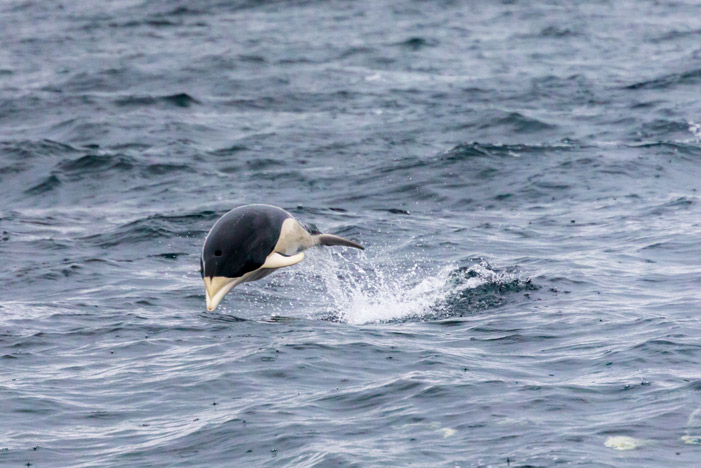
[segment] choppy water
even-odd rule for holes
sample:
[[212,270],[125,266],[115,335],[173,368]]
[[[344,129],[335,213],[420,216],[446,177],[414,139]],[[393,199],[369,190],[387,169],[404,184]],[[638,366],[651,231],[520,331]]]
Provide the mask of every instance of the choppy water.
[[[41,467],[204,466],[375,467],[398,466],[701,466],[701,6],[697,1],[485,2],[325,2],[185,1],[39,2],[9,0],[0,4],[0,418],[0,465]],[[206,312],[197,258],[205,235],[217,217],[235,206],[254,201],[278,205],[322,229],[363,242],[367,251],[316,250],[301,264],[234,290],[215,314]]]

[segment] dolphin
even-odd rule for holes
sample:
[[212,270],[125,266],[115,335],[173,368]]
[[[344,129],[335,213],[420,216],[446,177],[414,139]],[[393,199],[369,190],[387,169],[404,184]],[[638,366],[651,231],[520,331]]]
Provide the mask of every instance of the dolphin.
[[216,221],[205,239],[200,261],[201,273],[205,286],[207,310],[212,311],[217,307],[228,292],[240,283],[260,280],[277,269],[294,265],[304,259],[304,250],[317,245],[332,246],[337,245],[351,247],[364,250],[359,244],[335,235],[322,233],[312,225],[304,225],[292,215],[279,207],[262,204],[252,204],[233,209]]

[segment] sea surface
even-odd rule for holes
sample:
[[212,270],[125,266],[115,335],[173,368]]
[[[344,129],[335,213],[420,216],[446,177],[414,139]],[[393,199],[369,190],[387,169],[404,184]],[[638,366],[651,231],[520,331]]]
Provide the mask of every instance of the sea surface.
[[[4,0],[0,12],[0,467],[701,467],[701,4],[697,1],[323,1],[185,0],[44,1]],[[305,222],[364,244],[365,252],[343,248],[313,249],[302,263],[233,290],[215,312],[207,312],[198,259],[205,236],[220,215],[247,202],[280,205]]]

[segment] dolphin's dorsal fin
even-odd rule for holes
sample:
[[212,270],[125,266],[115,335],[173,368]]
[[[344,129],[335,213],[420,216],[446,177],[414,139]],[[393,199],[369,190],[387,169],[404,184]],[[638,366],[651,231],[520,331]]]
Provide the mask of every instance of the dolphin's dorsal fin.
[[276,252],[272,252],[267,258],[264,264],[259,268],[281,268],[290,266],[300,262],[304,259],[304,254],[303,252],[290,256],[286,256]]

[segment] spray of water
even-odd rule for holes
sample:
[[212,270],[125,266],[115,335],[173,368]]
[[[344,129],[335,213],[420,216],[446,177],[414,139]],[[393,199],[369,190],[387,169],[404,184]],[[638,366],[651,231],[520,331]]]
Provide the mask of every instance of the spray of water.
[[311,257],[302,273],[309,279],[311,274],[322,286],[319,291],[324,297],[327,308],[324,313],[335,320],[351,324],[364,324],[381,322],[428,319],[451,314],[448,309],[453,301],[468,291],[491,283],[498,284],[514,281],[513,275],[492,270],[485,264],[478,264],[465,268],[460,268],[456,265],[448,265],[433,269],[429,266],[408,260],[368,259],[364,253],[356,254],[352,258],[345,258],[347,254],[336,250],[324,250]]
[[696,143],[697,142],[701,142],[701,123],[691,121],[688,123],[689,127],[689,131],[694,135]]

